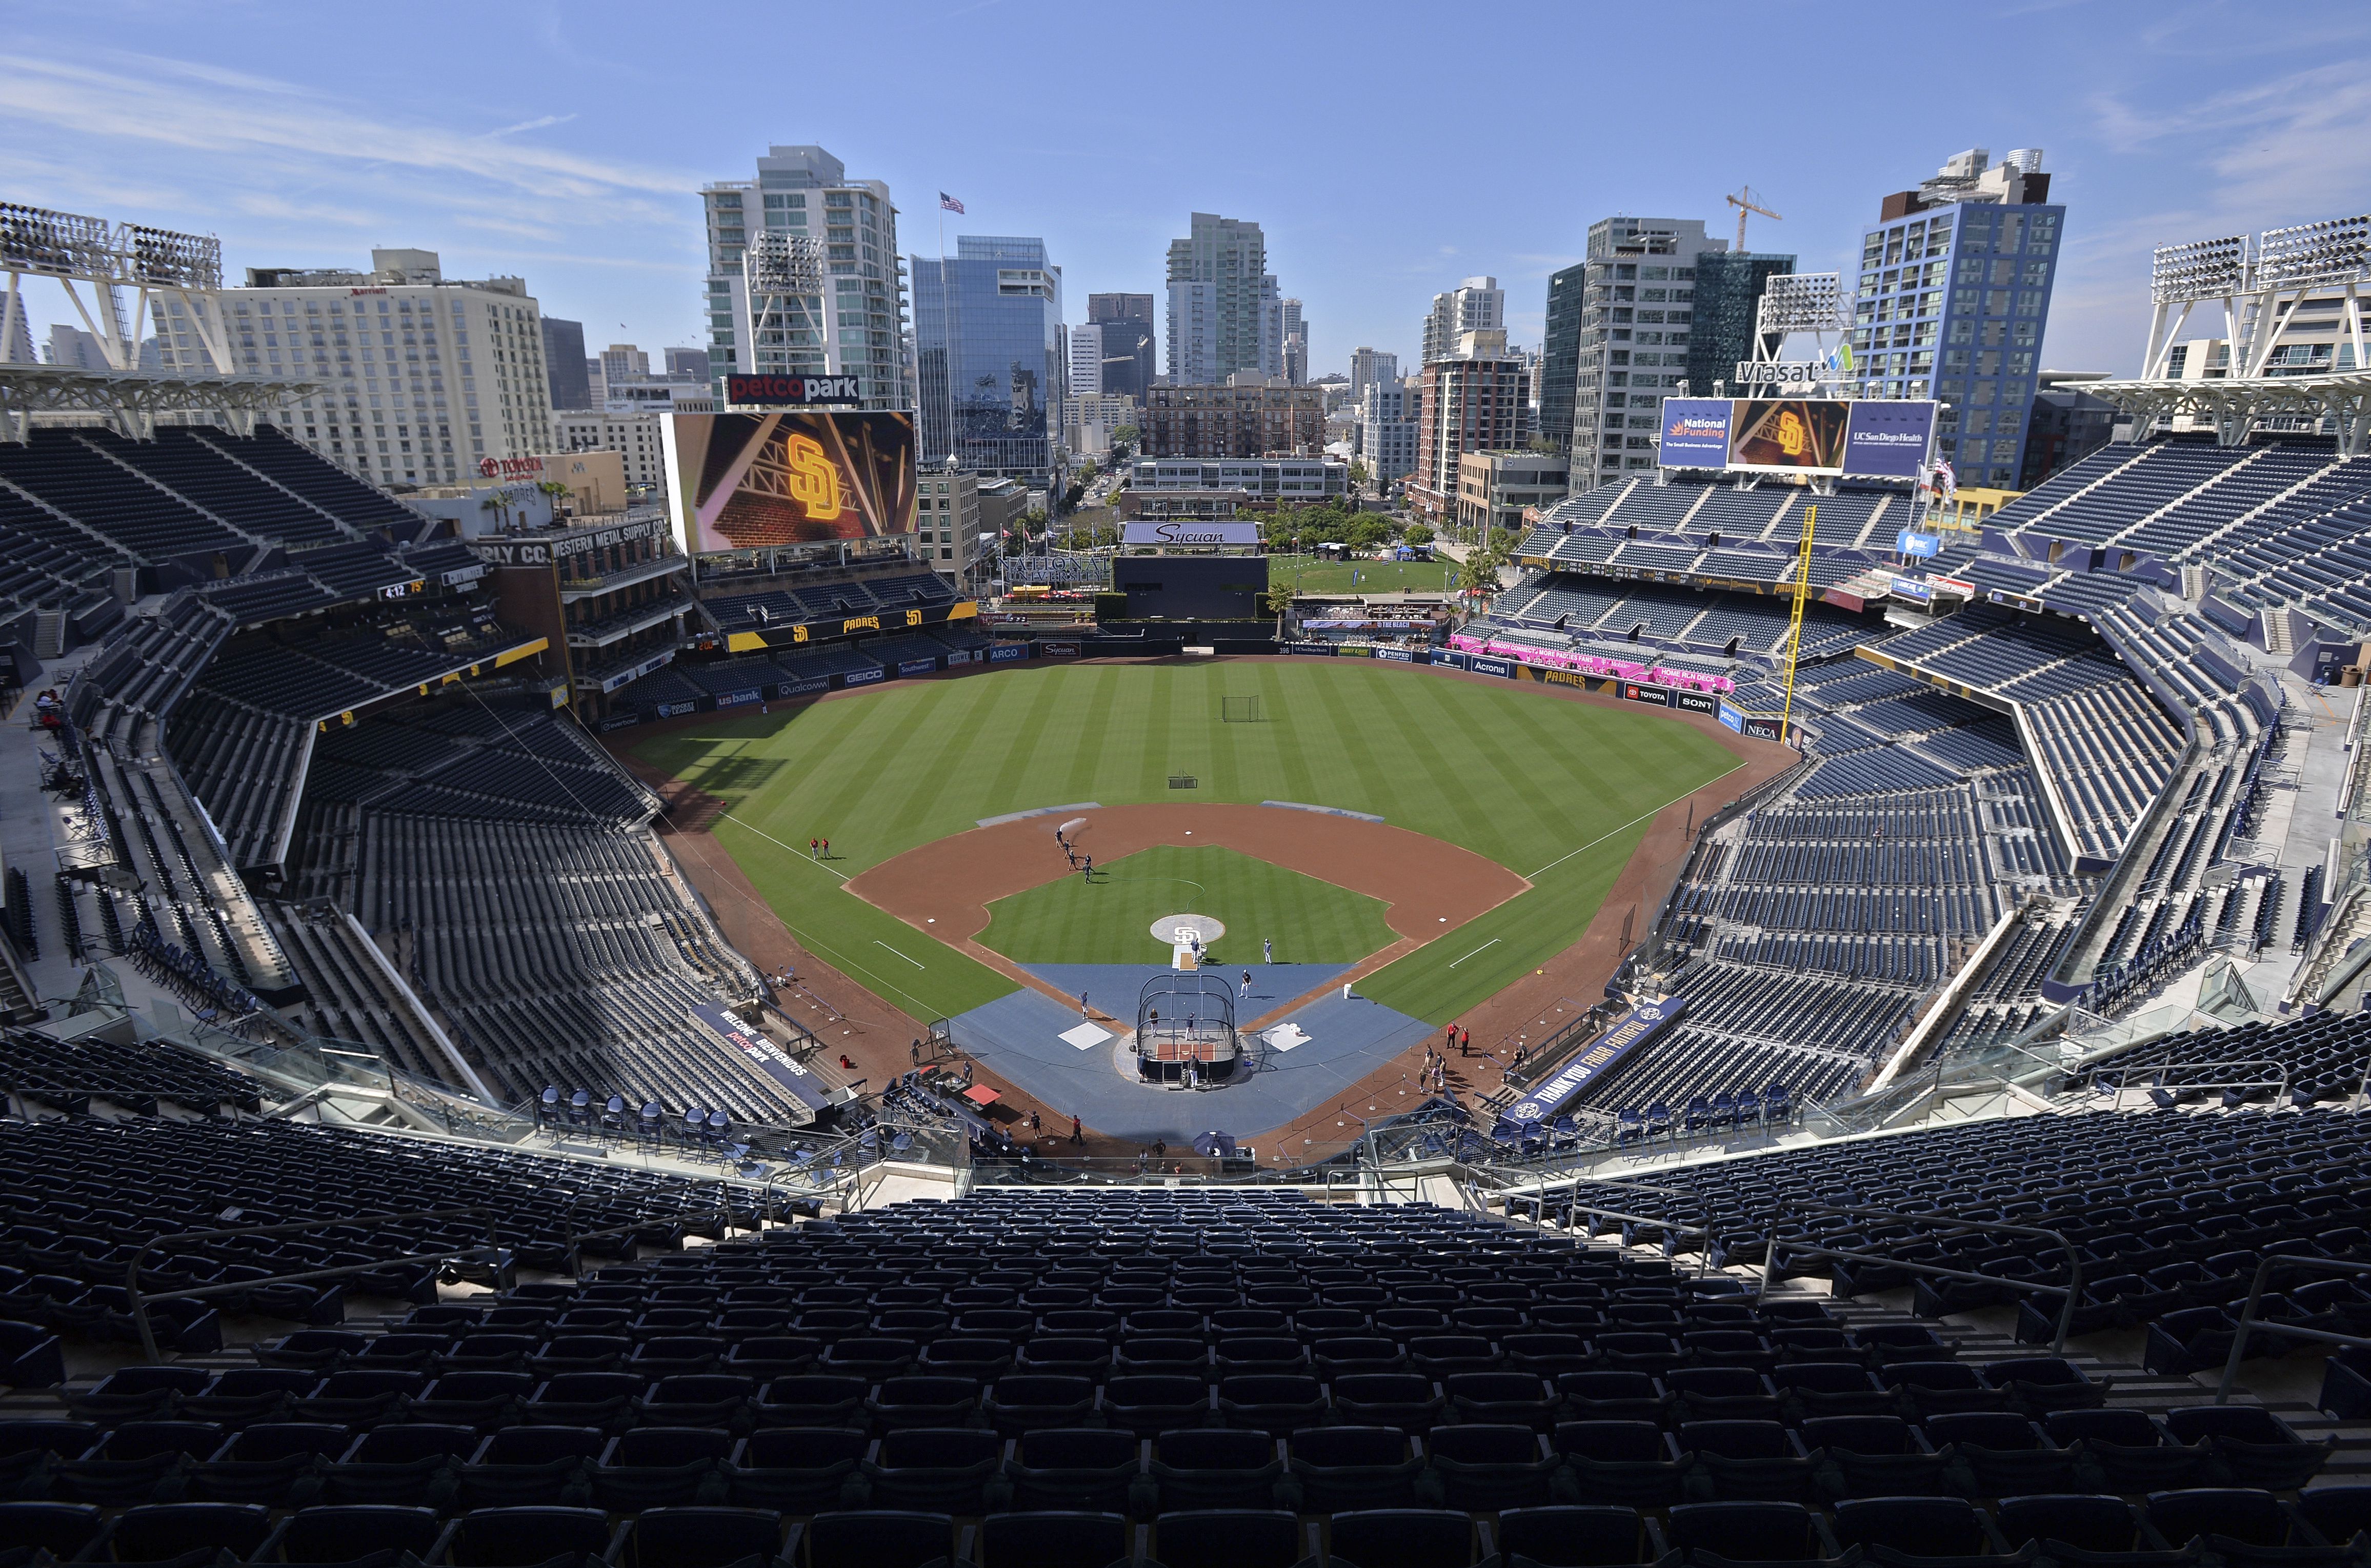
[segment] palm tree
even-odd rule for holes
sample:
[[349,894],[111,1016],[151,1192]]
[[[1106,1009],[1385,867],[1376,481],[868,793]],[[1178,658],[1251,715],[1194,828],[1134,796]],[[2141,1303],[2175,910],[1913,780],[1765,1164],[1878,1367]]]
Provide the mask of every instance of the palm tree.
[[1283,618],[1291,606],[1295,595],[1293,583],[1282,581],[1275,581],[1270,582],[1263,596],[1264,607],[1278,617],[1277,635],[1280,640],[1283,634]]

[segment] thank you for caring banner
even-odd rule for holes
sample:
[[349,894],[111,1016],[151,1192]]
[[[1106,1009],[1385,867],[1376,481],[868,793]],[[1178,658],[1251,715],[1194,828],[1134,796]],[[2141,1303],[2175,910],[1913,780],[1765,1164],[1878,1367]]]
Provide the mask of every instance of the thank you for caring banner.
[[715,1002],[694,1003],[691,1012],[723,1045],[747,1060],[759,1073],[783,1090],[811,1113],[822,1110],[827,1100],[822,1081],[759,1031]]
[[1499,1134],[1526,1132],[1548,1120],[1594,1079],[1611,1070],[1624,1057],[1679,1019],[1689,1006],[1685,997],[1675,996],[1636,1006],[1567,1065],[1504,1110],[1498,1124]]

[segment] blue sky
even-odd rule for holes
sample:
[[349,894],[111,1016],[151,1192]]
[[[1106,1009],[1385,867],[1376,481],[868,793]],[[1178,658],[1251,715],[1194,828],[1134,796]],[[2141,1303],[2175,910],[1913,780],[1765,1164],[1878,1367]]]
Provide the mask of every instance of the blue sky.
[[[1160,291],[1166,244],[1196,209],[1260,221],[1284,292],[1304,299],[1316,372],[1341,369],[1362,342],[1412,355],[1431,294],[1477,272],[1507,287],[1515,340],[1537,342],[1547,273],[1579,257],[1590,221],[1614,213],[1703,218],[1727,233],[1721,194],[1748,182],[1785,221],[1752,220],[1752,246],[1797,252],[1803,271],[1845,266],[1882,193],[1912,185],[1960,148],[2041,146],[2070,219],[2045,359],[2053,368],[2134,370],[2146,327],[2146,259],[2152,245],[2362,212],[2371,202],[2371,7],[2356,5],[1768,6],[1045,5],[993,0],[881,5],[280,5],[213,2],[110,5],[105,28],[63,6],[0,7],[0,199],[220,235],[228,265],[361,265],[374,243],[438,249],[450,275],[521,272],[549,314],[583,319],[589,344],[701,342],[698,185],[747,175],[767,144],[816,142],[894,191],[908,251],[934,251],[941,189],[968,204],[947,232],[1042,236],[1065,273],[1067,315],[1081,320],[1089,291]],[[33,325],[68,318],[63,301],[34,299]]]

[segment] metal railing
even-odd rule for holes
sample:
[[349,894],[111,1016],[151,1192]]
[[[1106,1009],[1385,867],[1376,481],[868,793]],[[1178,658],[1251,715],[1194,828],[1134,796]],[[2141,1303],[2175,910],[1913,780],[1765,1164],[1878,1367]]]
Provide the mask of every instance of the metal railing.
[[[2147,1079],[2139,1088],[2176,1098],[2194,1092],[2273,1090],[2275,1101],[2286,1099],[2291,1082],[2288,1064],[2275,1057],[2224,1062],[2137,1064],[2125,1067],[2101,1066],[2083,1075],[2081,1082],[2094,1091],[2112,1094],[2111,1109],[2122,1109],[2123,1096],[2135,1087],[2131,1080],[2137,1076]],[[2269,1069],[2270,1077],[2228,1077],[2202,1081],[2171,1082],[2169,1076],[2188,1072],[2207,1072],[2238,1075],[2253,1069]],[[2112,1088],[2102,1091],[2100,1086],[2112,1078]]]
[[1791,1251],[1795,1256],[1878,1263],[1929,1276],[1990,1285],[2028,1294],[2064,1294],[2065,1298],[2053,1338],[2051,1354],[2063,1355],[2083,1283],[2083,1256],[2069,1239],[2057,1230],[1993,1220],[1975,1220],[1941,1214],[1917,1214],[1855,1205],[1792,1205],[1773,1214],[1773,1223],[1781,1212],[1789,1216],[1828,1216],[1850,1218],[1874,1218],[1915,1225],[1934,1225],[1956,1231],[2020,1235],[2052,1240],[2066,1251],[2070,1273],[2065,1284],[2016,1279],[1898,1258],[1874,1251],[1824,1247],[1768,1234],[1760,1298],[1766,1303],[1772,1281],[1779,1274],[1781,1252]]
[[[1576,1177],[1556,1184],[1540,1183],[1528,1194],[1503,1186],[1498,1193],[1503,1210],[1510,1215],[1517,1201],[1526,1201],[1531,1205],[1532,1223],[1544,1225],[1543,1212],[1552,1201],[1572,1213],[1653,1227],[1663,1231],[1698,1238],[1697,1272],[1699,1277],[1709,1271],[1712,1236],[1708,1226],[1628,1212],[1579,1201],[1579,1188],[1584,1184],[1593,1188],[1613,1187],[1625,1191],[1683,1198],[1702,1205],[1706,1197],[1700,1193],[1615,1179]],[[1560,1200],[1550,1196],[1560,1186],[1566,1193]]]
[[2266,1285],[2273,1273],[2283,1266],[2345,1274],[2371,1274],[2371,1263],[2327,1258],[2279,1255],[2263,1258],[2254,1274],[2247,1301],[2234,1333],[2232,1344],[2214,1401],[2218,1405],[2227,1404],[2248,1340],[2260,1328],[2277,1335],[2346,1346],[2371,1347],[2371,1337],[2280,1324],[2264,1324],[2258,1316]]
[[[353,1275],[415,1262],[443,1262],[486,1253],[499,1274],[503,1253],[495,1228],[497,1212],[476,1205],[430,1209],[334,1216],[260,1227],[234,1228],[156,1237],[143,1245],[127,1263],[125,1283],[131,1310],[146,1362],[153,1364],[163,1360],[147,1309],[151,1302],[242,1294],[266,1286]],[[487,1237],[483,1249],[475,1244],[260,1279],[145,1293],[139,1285],[141,1260],[166,1248],[179,1250],[187,1243],[246,1237],[286,1235],[365,1224],[469,1216],[485,1218]]]

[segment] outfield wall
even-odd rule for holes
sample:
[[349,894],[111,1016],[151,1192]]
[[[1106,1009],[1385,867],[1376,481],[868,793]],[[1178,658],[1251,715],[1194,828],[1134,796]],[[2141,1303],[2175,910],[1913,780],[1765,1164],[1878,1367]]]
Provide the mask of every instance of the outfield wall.
[[977,670],[1036,662],[1066,663],[1109,658],[1146,659],[1184,657],[1188,648],[1209,650],[1216,656],[1283,656],[1350,658],[1443,667],[1516,681],[1565,686],[1640,704],[1719,717],[1721,705],[1718,694],[1628,678],[1602,676],[1452,649],[1255,638],[1222,639],[1190,630],[1180,636],[1041,638],[996,644],[965,659],[957,655],[906,661],[887,666],[749,686],[739,691],[617,709],[590,727],[602,733],[674,718],[815,697],[831,691],[954,671]]

